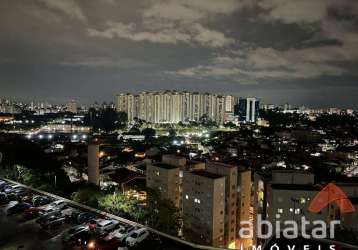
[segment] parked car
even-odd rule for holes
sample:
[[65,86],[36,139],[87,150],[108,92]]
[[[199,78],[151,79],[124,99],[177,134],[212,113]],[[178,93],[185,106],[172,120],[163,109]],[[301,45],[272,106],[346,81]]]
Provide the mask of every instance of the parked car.
[[62,235],[62,240],[63,242],[67,242],[72,241],[75,236],[80,233],[85,231],[89,231],[89,227],[85,225],[79,225],[81,226],[76,226],[71,228],[66,232]]
[[25,190],[25,187],[24,187],[20,185],[10,185],[12,184],[8,185],[6,189],[5,188],[5,192],[12,192],[18,190]]
[[48,207],[57,208],[62,210],[63,209],[67,206],[67,203],[65,201],[61,200],[58,200],[54,201],[46,206]]
[[23,196],[21,199],[22,202],[26,202],[27,203],[32,204],[32,197],[29,193],[28,195]]
[[20,200],[24,197],[29,195],[29,190],[26,189],[22,187],[14,189],[12,193],[16,195],[17,199]]
[[119,244],[118,248],[116,249],[119,250],[128,250],[128,248],[125,242],[124,241],[120,241]]
[[43,206],[49,204],[51,201],[51,199],[45,196],[41,196],[37,195],[32,198],[32,204],[37,207],[39,206]]
[[45,220],[40,222],[41,227],[45,229],[52,229],[58,227],[66,222],[66,220],[65,216],[59,215],[61,216],[55,215],[51,215]]
[[111,220],[101,219],[97,221],[96,230],[100,232],[108,232],[115,229],[119,224],[119,222],[115,220]]
[[21,202],[19,203],[18,203],[11,207],[7,210],[7,215],[11,215],[22,212],[31,207],[33,207],[30,204]]
[[82,231],[74,235],[71,239],[70,244],[72,245],[83,246],[87,246],[88,249],[88,243],[92,242],[99,238],[105,236],[103,235],[102,234],[92,230],[88,230],[86,231]]
[[7,194],[12,192],[13,191],[13,187],[11,186],[8,186],[4,187],[2,191]]
[[7,189],[13,188],[8,184],[6,183],[0,186],[0,192],[5,192],[6,188]]
[[100,219],[92,219],[88,221],[88,225],[90,230],[95,230],[97,227],[97,221],[102,220]]
[[29,220],[38,217],[41,210],[40,208],[35,207],[31,207],[25,210],[23,215],[25,219]]
[[94,241],[89,242],[88,247],[88,249],[101,250],[117,250],[120,245],[120,241],[118,239],[109,237],[102,237],[104,238],[100,238]]
[[96,215],[93,213],[87,212],[84,212],[80,213],[73,213],[71,217],[72,217],[73,222],[77,224],[81,224],[87,222],[96,218]]
[[70,208],[66,208],[61,211],[62,215],[64,215],[66,218],[71,219],[73,214],[76,214],[77,211],[79,211],[73,208],[69,207]]
[[140,243],[142,242],[149,237],[149,233],[145,228],[141,228],[131,233],[126,239],[126,244],[131,247],[135,246]]
[[132,232],[136,230],[137,229],[133,226],[127,225],[129,226],[121,226],[117,229],[111,233],[111,235],[121,241],[124,241],[128,235]]
[[6,193],[0,193],[0,206],[3,205],[5,205],[9,203],[9,199]]
[[7,182],[0,180],[0,191],[2,191],[4,187],[8,185]]
[[8,199],[11,201],[21,201],[15,193],[7,193]]
[[56,207],[46,207],[41,209],[40,208],[39,215],[42,216],[48,216],[54,214],[59,214],[61,213],[61,209],[60,209]]
[[91,234],[89,230],[87,231],[81,231],[77,233],[72,236],[69,243],[72,245],[83,246],[83,245],[87,245],[87,241],[91,238]]

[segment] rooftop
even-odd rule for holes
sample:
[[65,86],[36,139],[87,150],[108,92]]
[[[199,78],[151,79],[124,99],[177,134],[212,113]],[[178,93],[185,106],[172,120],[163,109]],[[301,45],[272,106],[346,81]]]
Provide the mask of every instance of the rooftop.
[[213,161],[209,161],[208,164],[211,165],[224,167],[229,168],[237,168],[237,167],[236,165],[228,164],[220,162]]
[[179,167],[171,165],[161,162],[157,162],[159,163],[153,163],[152,165],[160,168],[167,169],[176,169]]
[[305,170],[297,169],[273,169],[272,172],[272,174],[277,173],[290,173],[305,174],[314,174],[310,172]]
[[223,178],[223,176],[216,174],[208,172],[204,170],[197,170],[190,172],[191,173],[195,175],[196,175],[212,179],[216,179]]

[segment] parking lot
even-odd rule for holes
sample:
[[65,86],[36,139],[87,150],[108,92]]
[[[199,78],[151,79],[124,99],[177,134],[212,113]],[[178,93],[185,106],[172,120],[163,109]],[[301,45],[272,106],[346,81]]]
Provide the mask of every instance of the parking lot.
[[120,220],[116,220],[105,215],[77,207],[67,200],[58,199],[41,194],[20,185],[0,179],[0,249],[90,249],[99,250],[124,249],[193,249],[193,248],[175,240],[160,236],[150,231],[143,227]]

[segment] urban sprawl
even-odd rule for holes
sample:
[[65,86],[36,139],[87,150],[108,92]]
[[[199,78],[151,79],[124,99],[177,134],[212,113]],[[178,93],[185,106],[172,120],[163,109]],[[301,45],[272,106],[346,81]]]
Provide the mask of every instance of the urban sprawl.
[[[103,219],[80,220],[78,216],[85,211],[77,211],[77,217],[67,216],[60,227],[76,230],[80,225],[87,234],[93,229],[97,232],[91,241],[83,240],[84,235],[74,234],[58,243],[71,246],[77,243],[90,248],[90,244],[105,244],[101,240],[114,241],[130,249],[150,243],[153,249],[193,249],[187,245],[174,247],[174,243],[165,240],[167,235],[202,246],[238,249],[249,249],[253,246],[286,246],[289,242],[286,221],[296,222],[297,226],[295,243],[330,248],[341,244],[358,245],[358,113],[352,109],[295,107],[289,104],[279,105],[265,104],[257,97],[240,98],[235,96],[181,91],[150,92],[117,94],[114,102],[86,106],[70,100],[66,105],[50,104],[46,102],[20,102],[4,99],[0,99],[0,179],[0,202],[6,205],[8,213],[20,216],[38,218],[38,224],[34,223],[34,228],[52,225],[48,220],[57,220],[65,217],[64,213],[46,215],[47,204],[61,212],[69,209],[54,200],[37,204],[35,194],[15,185],[7,183],[9,179],[109,213],[139,224],[126,233],[128,226],[119,224],[102,231],[97,229],[106,223]],[[309,210],[310,203],[323,188],[331,183],[340,188],[357,212],[345,213],[340,210],[340,201],[333,201],[316,213]],[[304,239],[303,234],[317,234],[315,221],[321,221],[327,224],[327,242],[317,238]],[[267,236],[269,222],[271,226],[270,230],[280,229],[273,237],[259,237],[258,232]],[[305,231],[301,231],[303,220],[306,224]],[[164,235],[157,235],[152,229],[160,231]],[[168,243],[173,248],[164,248]],[[266,224],[257,223],[264,219]],[[244,231],[252,233],[243,236]]]

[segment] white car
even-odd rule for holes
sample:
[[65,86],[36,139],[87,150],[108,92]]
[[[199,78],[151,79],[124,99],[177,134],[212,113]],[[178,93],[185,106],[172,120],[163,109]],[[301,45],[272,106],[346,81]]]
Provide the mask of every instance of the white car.
[[108,232],[115,229],[119,224],[119,222],[115,220],[108,220],[102,219],[104,220],[99,220],[97,221],[96,230],[100,231],[101,232]]
[[49,216],[55,214],[60,213],[61,209],[60,209],[56,207],[46,207],[42,208],[39,212],[40,217],[43,216]]
[[116,238],[121,241],[124,241],[127,236],[132,232],[136,230],[136,228],[132,226],[120,226],[117,230],[113,231],[110,235],[115,238]]
[[149,233],[144,227],[133,232],[128,236],[126,240],[126,244],[130,247],[132,247],[140,243],[145,240],[149,235]]
[[66,203],[65,201],[61,200],[57,200],[47,205],[47,207],[49,207],[56,208],[61,210],[65,208],[67,204]]
[[73,216],[71,215],[73,214],[78,211],[79,210],[77,210],[73,208],[67,208],[61,211],[62,215],[66,216],[67,217]]

